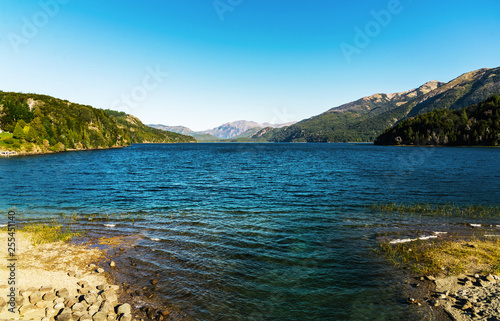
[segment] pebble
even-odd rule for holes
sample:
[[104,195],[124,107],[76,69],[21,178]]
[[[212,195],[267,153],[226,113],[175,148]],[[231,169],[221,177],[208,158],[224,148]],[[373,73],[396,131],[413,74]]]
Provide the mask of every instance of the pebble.
[[473,306],[471,302],[469,301],[467,301],[462,307],[461,309],[463,310],[467,310],[472,308]]

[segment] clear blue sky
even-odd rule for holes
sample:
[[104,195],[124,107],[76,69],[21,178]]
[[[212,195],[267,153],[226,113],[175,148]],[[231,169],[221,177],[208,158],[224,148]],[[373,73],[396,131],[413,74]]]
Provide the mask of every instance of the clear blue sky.
[[[350,1],[346,0],[170,0],[41,0],[0,1],[0,90],[7,91],[42,93],[101,108],[113,108],[134,114],[146,123],[160,123],[170,125],[184,125],[196,130],[211,128],[226,122],[243,119],[261,122],[283,122],[303,119],[323,112],[332,107],[378,92],[397,92],[414,88],[430,80],[448,81],[463,73],[484,67],[500,67],[500,0],[461,1],[391,0]],[[357,37],[359,30],[369,33],[368,38]],[[378,22],[371,11],[379,15]],[[345,55],[342,48],[351,50]]]

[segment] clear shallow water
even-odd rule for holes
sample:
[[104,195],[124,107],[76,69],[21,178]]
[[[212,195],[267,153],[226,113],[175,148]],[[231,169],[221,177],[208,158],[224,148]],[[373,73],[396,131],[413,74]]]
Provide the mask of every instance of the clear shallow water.
[[[0,205],[3,210],[15,205],[25,220],[47,218],[59,213],[108,214],[106,221],[89,221],[85,218],[78,221],[80,228],[99,234],[123,234],[136,236],[136,246],[123,254],[122,261],[135,260],[137,267],[126,272],[128,278],[144,284],[154,275],[160,279],[160,300],[183,311],[195,320],[409,320],[408,307],[400,303],[400,287],[391,279],[390,270],[371,251],[377,235],[405,231],[422,233],[453,228],[454,224],[468,223],[458,218],[406,217],[376,213],[368,209],[371,204],[383,202],[411,203],[500,204],[500,148],[408,148],[375,146],[368,144],[199,144],[155,145],[137,145],[124,149],[79,152],[6,159],[0,158]],[[113,228],[104,227],[103,223],[116,224]]]

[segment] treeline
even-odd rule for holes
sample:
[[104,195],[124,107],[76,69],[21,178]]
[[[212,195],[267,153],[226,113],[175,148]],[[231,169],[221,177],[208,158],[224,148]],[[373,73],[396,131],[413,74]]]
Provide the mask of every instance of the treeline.
[[459,146],[470,146],[474,145],[485,146],[498,146],[500,142],[500,96],[494,95],[488,99],[475,105],[457,110],[437,110],[404,120],[386,131],[375,140],[375,145],[436,145]]
[[[68,101],[44,95],[0,92],[0,130],[13,134],[7,138],[5,134],[0,142],[0,147],[29,152],[62,151],[70,149],[85,149],[106,148],[127,146],[133,143],[194,141],[191,137],[163,131],[150,129],[136,118],[121,112],[115,112],[94,108],[90,106],[72,103]],[[126,119],[135,119],[131,124]]]
[[43,95],[0,92],[0,128],[4,131],[13,133],[12,139],[18,140],[18,143],[31,143],[39,146],[43,149],[57,151],[73,149],[106,148],[130,145],[130,139],[126,134],[124,130],[119,128],[113,118],[102,110]]

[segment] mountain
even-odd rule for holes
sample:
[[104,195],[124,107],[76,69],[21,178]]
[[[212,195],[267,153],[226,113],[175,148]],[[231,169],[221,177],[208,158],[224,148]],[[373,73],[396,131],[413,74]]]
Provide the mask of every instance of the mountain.
[[0,149],[6,151],[15,151],[19,153],[40,153],[70,150],[93,149],[129,146],[131,143],[154,142],[187,142],[196,141],[191,137],[153,129],[146,126],[138,119],[125,113],[103,110],[44,95],[6,92],[0,91]]
[[173,132],[191,136],[200,142],[215,142],[220,140],[220,138],[214,136],[209,134],[198,132],[196,132],[186,127],[182,126],[170,126],[158,124],[149,124],[148,126],[154,128]]
[[226,139],[232,138],[242,134],[247,131],[254,128],[259,127],[264,127],[263,125],[252,121],[247,121],[242,120],[223,124],[221,126],[208,130],[202,131],[202,133],[210,134],[219,138]]
[[321,114],[299,122],[293,125],[278,129],[265,128],[253,135],[252,139],[276,142],[331,142],[354,141],[372,141],[388,128],[400,121],[428,111],[440,109],[451,109],[455,110],[485,100],[492,95],[500,93],[500,68],[489,69],[485,68],[464,74],[457,78],[447,83],[436,81],[430,81],[419,87],[405,92],[389,94],[376,94],[331,109]]
[[417,116],[406,119],[386,131],[375,140],[375,145],[437,145],[460,146],[468,145],[493,146],[498,146],[500,143],[500,96],[494,95],[485,101],[478,104],[455,110],[446,109],[437,110],[421,114]]
[[186,127],[182,126],[169,126],[158,124],[148,124],[147,126],[163,130],[177,133],[186,135],[190,135],[190,136],[195,133],[194,131]]
[[161,129],[192,136],[199,141],[218,141],[222,139],[247,138],[258,132],[261,128],[268,127],[279,128],[293,124],[293,122],[282,124],[259,123],[251,121],[242,120],[223,124],[215,128],[207,130],[195,132],[188,128],[183,126],[170,126],[158,124],[149,124],[150,127]]

